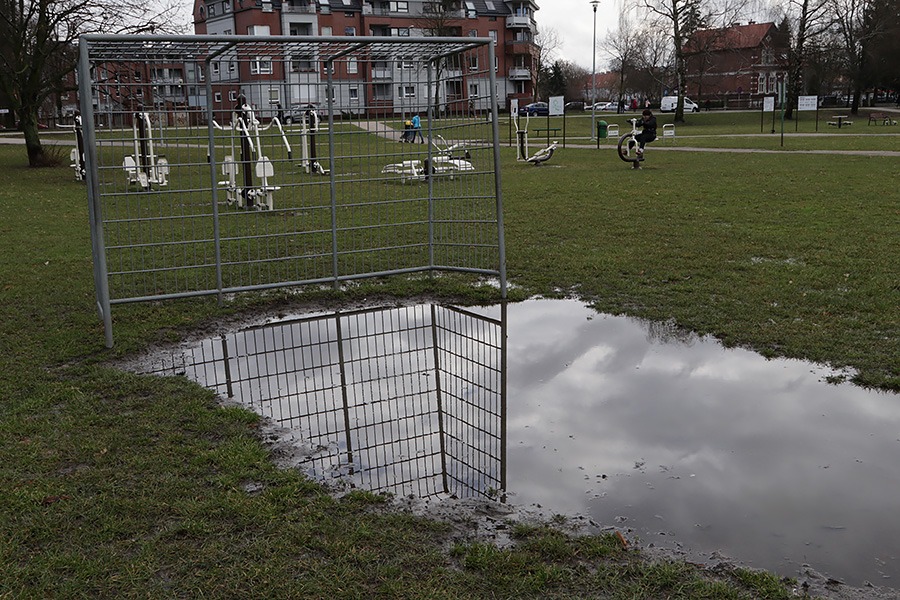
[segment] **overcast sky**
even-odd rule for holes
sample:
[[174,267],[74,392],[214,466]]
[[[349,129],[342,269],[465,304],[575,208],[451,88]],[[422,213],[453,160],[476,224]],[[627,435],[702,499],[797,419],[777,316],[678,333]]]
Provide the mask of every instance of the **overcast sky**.
[[[589,70],[592,66],[591,54],[593,43],[593,10],[589,0],[537,0],[540,10],[535,14],[539,28],[549,27],[559,34],[560,46],[557,52],[559,58],[573,62]],[[597,72],[605,70],[610,57],[602,50],[603,42],[609,32],[616,29],[624,0],[601,0],[597,12]]]

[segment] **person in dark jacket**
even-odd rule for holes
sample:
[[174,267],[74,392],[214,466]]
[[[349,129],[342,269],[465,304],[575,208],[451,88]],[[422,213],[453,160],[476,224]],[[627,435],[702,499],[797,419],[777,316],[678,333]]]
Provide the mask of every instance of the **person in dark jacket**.
[[645,109],[642,113],[642,119],[637,122],[637,126],[642,127],[642,132],[636,136],[639,146],[637,153],[639,160],[643,160],[643,153],[645,144],[654,141],[657,137],[657,120],[650,109]]

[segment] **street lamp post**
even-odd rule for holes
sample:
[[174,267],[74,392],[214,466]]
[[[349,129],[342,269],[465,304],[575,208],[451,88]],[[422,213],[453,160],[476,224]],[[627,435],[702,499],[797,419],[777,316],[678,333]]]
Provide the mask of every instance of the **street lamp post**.
[[592,67],[591,90],[591,108],[592,114],[591,137],[592,141],[596,139],[596,111],[595,107],[596,101],[596,21],[597,9],[599,4],[599,0],[591,0],[590,4],[593,6],[593,60]]

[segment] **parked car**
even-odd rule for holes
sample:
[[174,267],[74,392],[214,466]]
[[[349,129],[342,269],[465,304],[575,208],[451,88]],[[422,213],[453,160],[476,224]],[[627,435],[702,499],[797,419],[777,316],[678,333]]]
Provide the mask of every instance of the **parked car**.
[[564,109],[565,112],[582,111],[587,108],[584,102],[576,101],[572,101],[574,102],[569,102],[565,104]]
[[537,115],[542,116],[549,115],[549,105],[545,102],[536,102],[527,105],[519,109],[519,115],[522,116],[528,115],[533,117]]
[[[605,101],[603,102],[598,102],[593,105],[593,111],[616,111],[616,103],[611,101]],[[590,110],[589,106],[586,110]]]
[[[677,106],[678,96],[666,96],[661,99],[660,112],[674,112]],[[684,110],[687,112],[699,112],[700,108],[697,104],[690,100],[689,98],[685,97],[684,100]]]
[[295,122],[301,122],[306,113],[311,110],[316,110],[321,119],[322,115],[322,112],[317,105],[309,103],[304,104],[294,104],[290,106],[289,110],[284,112],[283,120],[285,124],[291,124]]

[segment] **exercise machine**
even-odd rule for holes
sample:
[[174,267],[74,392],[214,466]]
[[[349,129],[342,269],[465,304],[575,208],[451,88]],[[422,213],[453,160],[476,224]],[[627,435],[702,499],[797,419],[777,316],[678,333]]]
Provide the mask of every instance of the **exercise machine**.
[[[288,159],[292,159],[292,150],[281,124],[276,116],[267,125],[262,126],[256,117],[253,109],[242,96],[238,105],[233,109],[231,127],[224,127],[213,121],[213,127],[219,130],[230,132],[230,153],[226,155],[220,169],[227,179],[218,182],[218,186],[225,188],[227,203],[243,209],[270,210],[274,209],[274,193],[281,188],[271,184],[270,178],[274,177],[274,164],[264,153],[260,134],[274,127],[278,130],[282,141],[287,151]],[[236,152],[239,152],[239,160],[235,160]],[[240,173],[240,183],[237,181]]]
[[517,162],[526,162],[538,166],[550,160],[559,144],[555,141],[545,148],[538,151],[533,155],[529,155],[530,150],[529,146],[528,131],[528,126],[530,119],[530,114],[526,114],[526,121],[524,129],[520,129],[518,115],[513,116],[516,129],[516,138]]
[[167,159],[163,156],[157,156],[153,136],[150,115],[146,112],[135,112],[132,120],[133,136],[133,155],[125,156],[123,163],[128,185],[136,185],[144,191],[150,190],[152,186],[164,187],[168,185],[169,168]]
[[318,159],[317,152],[316,139],[320,123],[320,119],[316,110],[311,108],[306,110],[300,120],[301,126],[300,138],[301,140],[301,161],[299,165],[307,174],[330,175],[330,170],[324,168]]
[[75,173],[76,181],[84,181],[86,177],[84,154],[84,141],[82,125],[82,120],[80,115],[74,116],[74,129],[76,141],[76,147],[70,151],[70,167],[74,169]]

